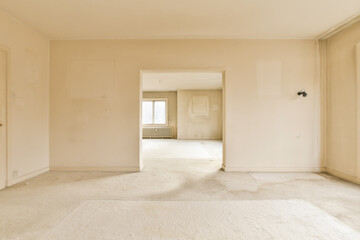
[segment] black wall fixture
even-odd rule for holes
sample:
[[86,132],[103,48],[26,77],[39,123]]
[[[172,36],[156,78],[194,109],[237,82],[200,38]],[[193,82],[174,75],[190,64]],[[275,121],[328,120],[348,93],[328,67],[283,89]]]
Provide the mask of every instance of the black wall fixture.
[[304,89],[303,89],[296,94],[298,95],[300,96],[301,94],[304,98],[305,97],[308,95]]

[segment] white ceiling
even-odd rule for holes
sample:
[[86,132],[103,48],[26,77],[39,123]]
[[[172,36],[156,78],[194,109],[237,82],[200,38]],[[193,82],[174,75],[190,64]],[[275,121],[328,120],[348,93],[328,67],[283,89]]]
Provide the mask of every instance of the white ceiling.
[[177,38],[206,37],[229,38],[314,38],[325,31],[348,18],[357,14],[360,10],[360,0],[0,0],[0,8],[13,15],[53,39],[100,39],[123,38]]
[[188,90],[211,89],[222,89],[222,73],[214,72],[207,73],[205,72],[174,72],[168,73],[165,72],[161,73],[142,73],[142,85],[143,91],[167,91]]

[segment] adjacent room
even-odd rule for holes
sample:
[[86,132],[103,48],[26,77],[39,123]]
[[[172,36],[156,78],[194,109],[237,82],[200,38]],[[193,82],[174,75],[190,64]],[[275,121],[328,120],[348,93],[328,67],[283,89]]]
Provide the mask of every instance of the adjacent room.
[[159,0],[0,0],[0,240],[176,240],[360,240],[360,0],[196,0],[169,1]]
[[222,101],[223,97],[222,85],[223,87],[223,72],[204,72],[200,71],[166,72],[149,72],[143,71],[141,76],[142,84],[142,156],[144,170],[177,171],[218,171],[222,166],[223,109]]

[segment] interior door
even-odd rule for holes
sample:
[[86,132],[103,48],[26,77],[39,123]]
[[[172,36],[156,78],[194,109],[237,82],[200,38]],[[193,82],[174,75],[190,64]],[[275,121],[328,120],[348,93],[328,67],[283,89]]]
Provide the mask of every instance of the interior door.
[[7,175],[7,146],[6,121],[7,117],[6,116],[7,112],[6,107],[7,103],[6,102],[7,97],[6,96],[6,79],[7,75],[6,70],[7,69],[6,64],[6,52],[0,49],[0,189],[2,189],[6,187]]

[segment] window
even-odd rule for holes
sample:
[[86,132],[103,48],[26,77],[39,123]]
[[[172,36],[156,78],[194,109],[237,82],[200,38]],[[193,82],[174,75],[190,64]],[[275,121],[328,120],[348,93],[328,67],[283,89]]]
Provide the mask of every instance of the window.
[[142,103],[142,124],[147,125],[166,125],[167,123],[167,99],[144,99]]

